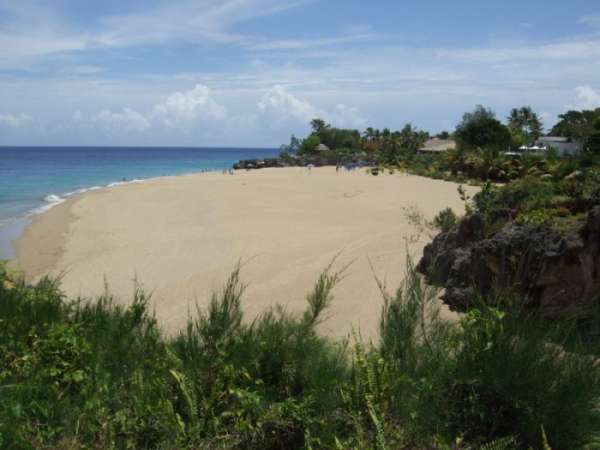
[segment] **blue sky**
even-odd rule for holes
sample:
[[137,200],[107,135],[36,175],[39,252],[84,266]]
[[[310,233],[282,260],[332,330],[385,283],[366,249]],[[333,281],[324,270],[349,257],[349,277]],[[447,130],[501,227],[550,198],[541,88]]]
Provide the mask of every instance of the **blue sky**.
[[0,0],[0,145],[123,145],[278,146],[289,139],[290,134],[305,135],[310,119],[319,115],[337,126],[363,128],[367,126],[399,128],[408,122],[432,132],[453,128],[464,112],[479,104],[493,108],[502,119],[511,107],[531,105],[550,128],[559,114],[569,108],[600,107],[600,4],[595,0],[546,0],[489,2],[466,0],[456,2],[427,0],[417,2],[345,0],[93,0]]

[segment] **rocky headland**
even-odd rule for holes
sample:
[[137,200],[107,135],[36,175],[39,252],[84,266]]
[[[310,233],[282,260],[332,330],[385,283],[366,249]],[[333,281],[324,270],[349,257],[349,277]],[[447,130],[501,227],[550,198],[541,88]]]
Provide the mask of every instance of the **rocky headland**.
[[443,300],[454,310],[465,311],[479,298],[492,297],[495,291],[506,292],[507,288],[523,300],[525,307],[538,308],[544,317],[555,318],[569,314],[582,314],[592,308],[600,295],[600,206],[595,206],[580,221],[578,225],[568,232],[559,232],[546,227],[535,228],[510,221],[496,232],[486,236],[484,232],[484,219],[479,214],[469,215],[448,231],[441,233],[426,247],[417,269],[428,276],[431,283],[444,287]]

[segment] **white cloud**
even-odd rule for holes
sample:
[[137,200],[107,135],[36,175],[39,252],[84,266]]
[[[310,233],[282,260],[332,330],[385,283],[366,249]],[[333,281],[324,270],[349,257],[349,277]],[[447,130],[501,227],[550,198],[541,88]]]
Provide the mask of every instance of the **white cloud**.
[[50,55],[71,52],[80,52],[109,47],[129,47],[147,45],[159,45],[175,42],[193,43],[198,45],[217,44],[233,44],[244,46],[261,40],[257,37],[236,33],[231,30],[235,25],[253,19],[274,14],[309,3],[313,0],[174,0],[159,8],[146,8],[137,13],[101,17],[94,23],[87,24],[84,31],[59,15],[57,5],[43,5],[33,0],[22,0],[18,2],[0,2],[0,68],[22,68],[44,59]]
[[308,39],[276,40],[263,42],[251,45],[250,47],[255,50],[281,50],[304,49],[333,46],[343,44],[352,43],[369,40],[375,37],[377,35],[370,33],[358,34],[338,37],[334,37],[314,39]]
[[367,120],[362,114],[358,107],[353,107],[347,106],[343,104],[338,104],[335,108],[334,112],[330,120],[336,125],[341,127],[356,128],[364,128],[367,124]]
[[[146,130],[151,127],[150,123],[146,117],[140,113],[130,108],[124,108],[120,111],[116,111],[114,112],[109,109],[103,110],[90,119],[92,122],[100,125],[105,131],[134,131],[138,132]],[[77,119],[79,115],[74,118]]]
[[324,117],[325,113],[315,107],[309,102],[299,98],[288,92],[286,88],[280,85],[276,85],[267,91],[258,103],[258,107],[261,112],[272,117],[278,121],[283,121],[291,118],[308,123],[311,120],[317,117]]
[[102,44],[112,46],[125,46],[145,44],[158,44],[175,41],[193,42],[198,44],[213,43],[229,44],[233,43],[244,44],[248,42],[248,37],[229,31],[233,25],[256,18],[270,15],[306,4],[309,0],[180,0],[175,2],[171,2],[166,6],[153,9],[142,13],[102,18],[103,29],[96,39]]
[[75,66],[71,66],[63,67],[60,71],[60,73],[68,75],[77,76],[94,75],[104,71],[103,67],[92,65],[77,65]]
[[594,90],[591,86],[587,85],[583,85],[575,87],[576,99],[575,103],[571,105],[567,105],[567,108],[576,110],[593,109],[600,107],[600,92]]
[[497,47],[466,49],[441,49],[437,51],[437,56],[443,58],[448,58],[488,63],[497,63],[511,61],[557,61],[588,60],[596,58],[600,58],[600,40],[594,39],[584,39],[537,45],[507,47]]
[[190,125],[200,120],[223,120],[226,116],[226,109],[212,98],[211,90],[206,86],[198,83],[193,89],[183,92],[176,92],[172,94],[161,104],[155,105],[149,117],[168,127],[175,128]]
[[342,104],[338,104],[331,110],[319,108],[315,106],[307,100],[299,98],[291,93],[282,85],[275,85],[264,94],[258,104],[259,111],[264,115],[272,119],[276,125],[290,119],[306,124],[315,118],[321,118],[333,124],[334,126],[358,128],[363,127],[366,123],[366,119],[361,113],[359,107],[349,106]]
[[195,127],[205,121],[222,121],[226,119],[226,109],[212,98],[211,90],[205,85],[198,84],[190,90],[174,92],[167,97],[165,101],[157,104],[144,113],[129,107],[125,107],[120,110],[104,109],[94,115],[88,120],[84,114],[78,110],[72,116],[71,120],[74,125],[85,128],[91,126],[95,126],[107,131],[143,132],[148,130],[169,129],[183,129]]
[[20,113],[22,114],[0,114],[0,126],[6,126],[10,128],[15,128],[13,129],[25,127],[31,123],[33,119],[29,115]]

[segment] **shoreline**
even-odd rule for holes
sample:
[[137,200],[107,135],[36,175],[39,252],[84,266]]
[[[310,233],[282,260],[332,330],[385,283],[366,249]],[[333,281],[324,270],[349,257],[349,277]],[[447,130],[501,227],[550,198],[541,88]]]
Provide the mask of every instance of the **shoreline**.
[[407,221],[405,208],[422,202],[424,215],[428,220],[447,205],[459,212],[462,205],[456,191],[456,184],[399,173],[373,177],[362,171],[336,174],[335,168],[325,167],[308,170],[304,168],[281,168],[256,171],[236,171],[234,176],[217,172],[161,177],[142,183],[133,183],[79,194],[37,216],[15,243],[17,254],[16,266],[25,271],[27,280],[32,281],[46,274],[62,276],[62,286],[68,295],[88,297],[102,294],[105,278],[119,303],[129,304],[136,278],[152,295],[152,305],[165,332],[178,331],[196,305],[206,305],[212,292],[219,289],[239,261],[243,264],[242,278],[249,285],[243,304],[250,320],[278,302],[291,312],[302,311],[307,294],[319,275],[339,253],[334,270],[351,263],[345,278],[336,289],[330,317],[321,327],[321,333],[346,337],[354,326],[360,326],[366,338],[375,335],[381,302],[374,275],[385,279],[389,289],[395,289],[404,274],[406,250],[416,258],[429,239]]
[[[101,186],[95,185],[76,189],[76,190],[58,194],[50,193],[44,197],[44,203],[38,206],[32,208],[20,215],[6,218],[6,223],[0,229],[5,228],[10,230],[5,236],[0,236],[2,238],[1,244],[5,245],[4,254],[12,256],[2,258],[6,261],[12,261],[17,259],[17,254],[16,243],[23,236],[27,229],[39,216],[44,214],[55,208],[86,194],[112,188],[133,184],[142,183],[163,178],[188,176],[221,171],[216,169],[207,169],[193,172],[170,175],[155,176],[147,178],[136,178],[131,180],[119,181],[113,181]],[[0,247],[0,254],[2,254],[2,247]],[[13,228],[19,231],[11,230]]]

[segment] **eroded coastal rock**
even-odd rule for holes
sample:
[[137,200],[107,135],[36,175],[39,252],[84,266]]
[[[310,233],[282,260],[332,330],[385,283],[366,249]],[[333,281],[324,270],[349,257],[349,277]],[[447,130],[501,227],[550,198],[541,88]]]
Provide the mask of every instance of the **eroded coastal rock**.
[[464,311],[477,300],[475,295],[477,291],[484,295],[492,293],[496,287],[509,288],[523,299],[525,306],[538,308],[546,318],[555,318],[564,314],[583,313],[600,297],[600,206],[596,206],[588,212],[587,216],[576,229],[565,234],[549,229],[536,229],[509,222],[501,229],[488,237],[484,237],[484,222],[481,216],[474,215],[467,217],[451,230],[440,234],[424,250],[424,254],[417,267],[420,272],[426,274],[432,283],[446,288],[442,299],[454,310]]
[[250,170],[251,169],[257,169],[275,167],[284,167],[287,165],[279,158],[267,158],[263,159],[255,159],[241,160],[233,165],[233,168],[237,170],[244,169]]
[[297,156],[288,154],[275,158],[253,159],[241,160],[232,165],[235,170],[250,170],[275,167],[303,167],[309,164],[318,167],[335,165],[339,164],[365,166],[373,164],[372,159],[368,158],[366,154],[362,153],[350,156],[346,155],[341,155],[333,151],[328,151],[317,154]]

